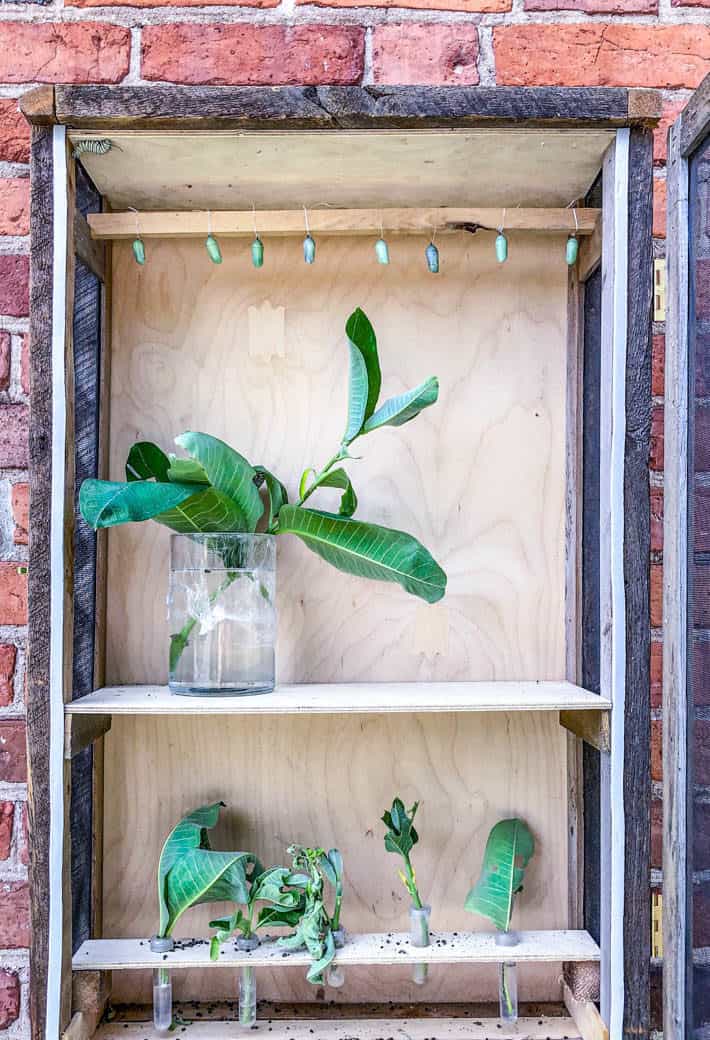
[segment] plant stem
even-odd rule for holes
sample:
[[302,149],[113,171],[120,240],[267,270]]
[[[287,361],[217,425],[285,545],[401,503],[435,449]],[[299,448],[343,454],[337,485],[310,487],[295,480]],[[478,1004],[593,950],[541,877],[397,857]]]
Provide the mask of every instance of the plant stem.
[[[175,673],[179,660],[188,644],[189,638],[198,621],[197,618],[192,617],[183,627],[180,632],[171,636],[169,662],[169,670],[171,675]],[[214,605],[219,596],[240,576],[240,571],[228,571],[227,576],[221,584],[209,597],[210,606]]]
[[316,475],[310,485],[296,503],[297,506],[302,506],[303,504],[317,488],[333,466],[348,457],[346,449],[345,451],[342,446],[339,450]]
[[506,968],[508,966],[503,962],[502,969],[502,987],[509,1021],[513,1018],[513,1008],[508,985]]
[[418,891],[414,877],[414,873],[409,856],[405,856],[405,863],[407,874],[409,881],[409,889],[413,902],[415,909],[422,909],[422,903]]

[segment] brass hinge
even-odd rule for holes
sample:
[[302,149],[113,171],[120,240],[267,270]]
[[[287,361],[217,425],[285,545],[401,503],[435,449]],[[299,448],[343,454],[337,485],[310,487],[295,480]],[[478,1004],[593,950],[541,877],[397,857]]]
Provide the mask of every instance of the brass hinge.
[[666,301],[666,263],[665,259],[654,259],[654,314],[653,319],[656,323],[665,321]]
[[661,959],[663,955],[662,909],[662,893],[652,893],[651,921],[651,954],[653,958]]

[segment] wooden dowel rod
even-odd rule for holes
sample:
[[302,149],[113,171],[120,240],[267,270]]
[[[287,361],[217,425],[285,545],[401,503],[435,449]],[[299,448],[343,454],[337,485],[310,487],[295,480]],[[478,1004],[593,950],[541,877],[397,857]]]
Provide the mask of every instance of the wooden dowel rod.
[[[379,235],[381,227],[386,235],[397,233],[431,235],[436,228],[437,233],[478,227],[495,230],[500,226],[503,210],[499,208],[400,208],[383,210],[367,209],[313,210],[308,212],[309,227],[314,235]],[[139,229],[142,238],[207,237],[208,211],[178,212],[129,212],[89,214],[88,219],[94,239],[133,239]],[[305,235],[303,210],[258,211],[255,217],[251,211],[216,211],[208,214],[212,233],[222,237],[253,236],[255,219],[258,234],[263,237]],[[577,232],[581,235],[592,235],[601,211],[597,209],[578,209],[575,216],[571,209],[515,208],[505,212],[505,231]]]

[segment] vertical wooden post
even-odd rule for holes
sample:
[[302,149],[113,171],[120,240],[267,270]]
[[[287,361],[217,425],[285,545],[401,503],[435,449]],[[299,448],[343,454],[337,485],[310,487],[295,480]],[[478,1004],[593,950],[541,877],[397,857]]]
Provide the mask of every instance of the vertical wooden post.
[[676,123],[670,130],[668,156],[668,243],[666,314],[664,510],[663,694],[663,819],[664,823],[663,878],[664,997],[663,1022],[664,1035],[671,1040],[687,1035],[688,886],[687,881],[687,743],[688,710],[687,697],[688,496],[688,255],[688,163],[680,149],[680,123]]

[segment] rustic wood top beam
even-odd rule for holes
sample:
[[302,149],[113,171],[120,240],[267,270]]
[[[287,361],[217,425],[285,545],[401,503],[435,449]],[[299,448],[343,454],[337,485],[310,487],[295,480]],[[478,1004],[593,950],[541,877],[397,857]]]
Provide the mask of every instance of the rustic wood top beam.
[[[154,86],[122,86],[60,85],[54,88],[53,120],[71,127],[89,129],[183,130],[194,129],[244,130],[365,129],[412,129],[514,125],[532,127],[620,126],[657,120],[661,105],[659,92],[616,87],[570,88],[372,86],[334,87],[195,87],[158,84]],[[48,120],[47,88],[39,88],[46,93],[40,104],[32,91],[22,105],[29,122]]]

